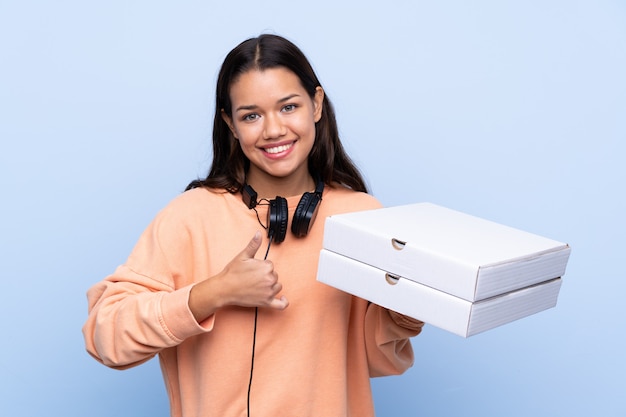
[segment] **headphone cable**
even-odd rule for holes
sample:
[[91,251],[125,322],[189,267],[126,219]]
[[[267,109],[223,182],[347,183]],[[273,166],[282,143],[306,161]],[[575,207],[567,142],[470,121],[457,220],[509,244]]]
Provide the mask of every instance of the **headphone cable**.
[[[255,307],[254,318],[253,336],[251,360],[250,375],[247,394],[247,416],[250,417],[250,404],[251,390],[253,375],[255,356],[256,339],[258,318],[258,307]],[[273,233],[270,232],[268,244],[266,252],[264,258],[266,261],[273,239]]]
[[258,313],[258,307],[255,307],[254,320],[253,340],[252,347],[251,366],[250,371],[250,375],[247,394],[247,416],[250,417],[250,403],[251,389],[253,377],[254,362],[255,356],[256,333],[257,329]]

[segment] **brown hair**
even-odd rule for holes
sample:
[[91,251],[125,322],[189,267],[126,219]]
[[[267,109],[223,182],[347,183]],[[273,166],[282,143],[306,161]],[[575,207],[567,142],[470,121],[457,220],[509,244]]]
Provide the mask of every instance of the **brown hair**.
[[[321,85],[308,60],[298,47],[283,37],[265,34],[255,38],[249,39],[241,43],[226,56],[218,75],[213,132],[213,161],[207,177],[203,180],[194,180],[187,186],[187,190],[202,186],[224,189],[232,193],[240,192],[245,182],[245,176],[250,163],[221,115],[222,110],[232,118],[232,105],[230,99],[230,88],[240,75],[250,70],[262,70],[283,67],[293,72],[299,79],[306,92],[313,98],[317,87]],[[367,192],[367,187],[358,169],[346,153],[339,138],[337,124],[333,107],[325,93],[321,118],[316,124],[315,142],[308,158],[308,164],[311,174],[319,178],[327,184],[336,182],[358,191]]]

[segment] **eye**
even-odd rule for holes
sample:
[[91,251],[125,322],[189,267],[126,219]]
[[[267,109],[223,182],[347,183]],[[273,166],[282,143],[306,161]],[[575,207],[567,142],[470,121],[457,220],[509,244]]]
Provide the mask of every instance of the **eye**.
[[293,112],[298,106],[295,104],[286,104],[282,109],[283,112]]
[[251,113],[243,116],[242,119],[244,121],[251,122],[257,120],[260,116],[256,113]]

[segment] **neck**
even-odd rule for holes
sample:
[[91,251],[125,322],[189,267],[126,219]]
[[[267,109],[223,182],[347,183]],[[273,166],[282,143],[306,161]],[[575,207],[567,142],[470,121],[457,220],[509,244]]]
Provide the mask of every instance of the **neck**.
[[312,192],[316,185],[314,179],[307,171],[300,175],[292,175],[288,177],[274,177],[265,173],[253,172],[248,173],[247,183],[258,193],[258,199],[274,199],[276,196],[289,197],[303,194],[305,192]]

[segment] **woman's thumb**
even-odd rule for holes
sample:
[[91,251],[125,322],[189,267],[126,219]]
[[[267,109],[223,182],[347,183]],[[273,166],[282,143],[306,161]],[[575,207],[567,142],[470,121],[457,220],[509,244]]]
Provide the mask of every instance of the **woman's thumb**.
[[256,253],[261,245],[262,242],[261,233],[260,231],[257,231],[253,237],[249,242],[241,253],[244,258],[249,258],[251,259],[255,257]]

